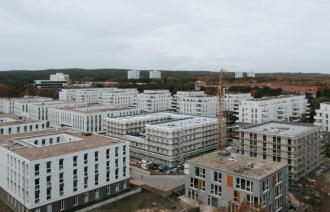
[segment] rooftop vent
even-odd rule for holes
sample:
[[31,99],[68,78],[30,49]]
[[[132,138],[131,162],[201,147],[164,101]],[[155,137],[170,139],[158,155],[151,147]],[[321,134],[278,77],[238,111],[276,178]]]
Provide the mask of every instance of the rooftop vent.
[[244,163],[244,167],[247,169],[252,169],[254,167],[254,163],[253,162],[249,162],[245,164]]

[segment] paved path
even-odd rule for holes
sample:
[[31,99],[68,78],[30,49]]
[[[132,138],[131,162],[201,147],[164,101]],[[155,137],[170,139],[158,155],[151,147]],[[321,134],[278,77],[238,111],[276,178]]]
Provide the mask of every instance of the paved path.
[[142,181],[146,184],[161,190],[166,191],[184,184],[184,180],[185,176],[183,175],[150,175],[142,171],[135,169],[131,169],[131,174],[132,180],[136,180]]

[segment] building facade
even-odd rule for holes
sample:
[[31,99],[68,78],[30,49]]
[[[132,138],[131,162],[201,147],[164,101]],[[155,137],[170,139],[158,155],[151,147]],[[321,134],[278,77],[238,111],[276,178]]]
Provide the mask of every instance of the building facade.
[[210,96],[206,95],[203,91],[178,91],[176,95],[173,97],[172,108],[176,110],[176,111],[180,113],[201,116],[216,117],[217,113],[217,97],[215,96]]
[[282,95],[284,96],[279,96],[259,98],[244,100],[239,107],[238,121],[243,123],[247,123],[256,124],[265,122],[270,121],[300,121],[304,116],[309,118],[309,103],[304,95]]
[[316,115],[314,116],[315,122],[314,121],[315,126],[320,126],[322,130],[322,131],[326,132],[330,132],[330,103],[328,102],[324,103],[321,103],[320,105],[320,109],[317,109],[316,111]]
[[264,123],[245,127],[239,129],[239,137],[236,141],[236,148],[238,153],[256,158],[271,161],[288,163],[289,176],[289,180],[296,181],[300,179],[320,166],[323,161],[325,153],[325,143],[322,137],[321,138],[320,128],[312,125],[295,123],[273,122]]
[[104,105],[97,105],[95,106],[90,106],[75,108],[77,107],[67,108],[53,108],[49,109],[48,115],[50,124],[53,127],[67,127],[82,131],[88,132],[99,133],[105,133],[105,118],[110,117],[116,117],[133,115],[139,114],[140,110],[136,107],[118,108],[114,108],[110,106]]
[[151,112],[156,112],[170,110],[172,106],[172,98],[171,93],[167,90],[144,90],[144,92],[139,94],[138,95],[138,106],[142,111]]
[[86,135],[79,132],[56,129],[49,129],[49,130],[27,133],[17,136],[12,135],[0,137],[0,166],[3,173],[0,177],[0,199],[15,211],[47,212],[52,211],[73,211],[98,202],[115,196],[121,193],[128,189],[130,176],[129,169],[129,158],[128,143],[121,140],[98,135]]
[[150,71],[149,74],[149,78],[152,79],[161,79],[161,71],[157,70],[152,70],[154,71]]
[[130,70],[126,73],[128,73],[128,79],[140,79],[140,71],[136,70]]
[[192,199],[214,208],[231,209],[230,211],[244,211],[248,208],[253,209],[250,211],[262,211],[283,212],[288,211],[288,169],[286,164],[269,161],[265,161],[236,154],[226,154],[217,152],[213,152],[190,160],[185,165],[185,197]]
[[35,80],[35,86],[39,88],[58,88],[67,87],[70,79],[69,80],[69,75],[61,73],[57,73],[55,74],[51,74],[49,80]]
[[225,111],[226,111],[233,114],[238,117],[239,113],[239,107],[245,99],[246,100],[251,99],[253,98],[250,93],[226,93],[224,97],[224,103]]
[[176,166],[182,164],[186,159],[215,149],[217,142],[217,118],[201,117],[171,113],[151,113],[147,114],[115,118],[107,118],[106,123],[107,135],[124,139],[130,142],[131,157],[152,161],[159,164],[165,164],[170,167]]

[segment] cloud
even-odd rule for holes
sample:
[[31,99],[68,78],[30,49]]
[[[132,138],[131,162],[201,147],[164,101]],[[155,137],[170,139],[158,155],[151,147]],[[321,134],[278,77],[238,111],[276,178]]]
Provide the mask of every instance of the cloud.
[[0,1],[0,70],[17,69],[34,69],[76,67],[87,68],[100,68],[107,67],[122,68],[155,69],[216,70],[222,67],[235,71],[254,70],[258,72],[283,71],[288,72],[320,72],[329,73],[330,60],[328,59],[330,43],[329,39],[330,29],[327,23],[330,18],[330,2],[323,0],[310,1],[304,0],[278,1],[264,0],[203,0],[169,0],[165,1],[145,0],[123,0],[119,1],[109,0],[29,0]]

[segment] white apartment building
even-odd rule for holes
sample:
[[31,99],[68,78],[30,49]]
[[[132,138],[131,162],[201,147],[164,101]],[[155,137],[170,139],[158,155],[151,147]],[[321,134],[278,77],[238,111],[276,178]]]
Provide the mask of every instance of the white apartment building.
[[140,77],[140,71],[136,70],[130,70],[126,73],[128,73],[128,79],[139,79]]
[[320,109],[318,109],[316,110],[316,114],[314,117],[315,120],[314,125],[316,126],[320,126],[322,130],[322,131],[326,132],[330,132],[330,103],[328,102],[324,103],[321,103],[320,105]]
[[288,164],[289,174],[289,179],[293,181],[297,181],[320,166],[322,164],[324,156],[324,150],[325,142],[321,137],[320,128],[312,125],[294,123],[274,122],[268,122],[266,123],[258,124],[253,126],[243,127],[239,129],[239,137],[236,141],[236,148],[240,154],[261,159],[270,161],[283,162]]
[[0,112],[9,114],[13,114],[21,116],[29,117],[29,109],[30,105],[37,103],[51,101],[53,101],[53,99],[51,98],[35,96],[23,96],[25,97],[12,98],[8,98],[10,99],[4,98],[0,99],[0,105],[1,110]]
[[150,112],[154,112],[170,110],[172,105],[172,98],[171,93],[167,90],[144,90],[144,92],[139,94],[138,95],[138,107],[143,111]]
[[243,78],[243,74],[245,73],[241,72],[235,72],[235,78]]
[[176,95],[173,98],[173,109],[180,113],[201,116],[216,117],[217,113],[217,97],[215,96],[210,96],[206,95],[203,91],[178,91]]
[[150,71],[149,74],[149,78],[152,79],[161,79],[161,71],[157,70],[152,70],[154,71]]
[[154,113],[132,116],[113,118],[106,118],[106,125],[107,135],[124,139],[130,142],[131,157],[152,161],[159,164],[165,164],[171,167],[176,166],[183,163],[186,159],[215,149],[217,142],[217,118],[201,117],[171,113],[166,113]]
[[255,72],[251,71],[249,72],[247,72],[247,77],[255,78]]
[[68,86],[69,80],[70,80],[69,75],[61,73],[57,73],[55,74],[51,74],[49,80],[35,80],[35,86],[39,88],[57,88],[64,87]]
[[230,112],[228,113],[233,113],[234,115],[238,117],[239,111],[239,107],[242,103],[244,100],[253,99],[253,98],[250,93],[226,93],[224,97],[224,105],[225,111]]
[[135,115],[140,113],[140,111],[137,107],[117,108],[105,105],[93,105],[95,106],[90,106],[75,108],[77,107],[67,108],[50,108],[48,112],[48,116],[51,127],[67,127],[82,131],[88,132],[99,133],[105,133],[105,117],[119,117],[124,116]]
[[210,207],[210,211],[214,211],[214,208],[222,208],[218,211],[258,211],[283,212],[288,211],[288,166],[284,163],[280,163],[253,158],[237,154],[228,154],[216,151],[190,160],[185,165],[185,197],[192,199]]
[[45,121],[40,121],[18,116],[11,114],[0,114],[0,136],[7,135],[17,134],[36,131],[43,130],[47,129],[49,127],[49,123]]
[[84,207],[113,197],[123,192],[128,188],[130,175],[129,170],[129,158],[128,143],[119,139],[112,138],[94,134],[83,134],[77,131],[60,129],[49,129],[47,130],[26,133],[18,135],[9,135],[0,137],[0,166],[2,173],[0,176],[0,187],[1,193],[0,198],[14,211],[48,212],[51,211],[75,211]]
[[299,121],[305,114],[308,118],[309,112],[309,104],[305,96],[306,95],[280,95],[282,96],[277,96],[251,99],[246,100],[245,99],[239,107],[238,121],[244,123],[251,123],[255,124],[270,121]]
[[137,89],[129,89],[109,88],[87,88],[83,89],[62,89],[59,93],[59,100],[73,101],[84,102],[90,104],[95,103],[99,103],[106,104],[110,106],[119,107],[125,107],[136,106],[137,102],[137,97],[138,93]]
[[39,120],[49,120],[48,115],[49,112],[48,112],[50,108],[71,108],[73,107],[78,108],[82,107],[87,106],[87,104],[83,102],[68,101],[56,100],[52,100],[54,101],[49,101],[43,102],[33,103],[29,105],[29,109],[28,113],[29,113],[28,117],[32,119]]

